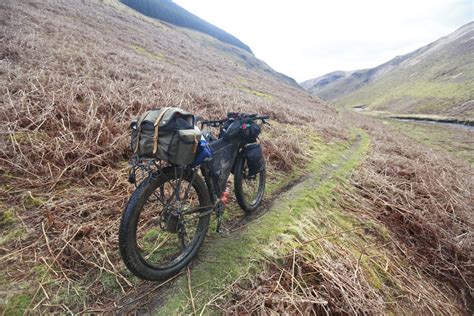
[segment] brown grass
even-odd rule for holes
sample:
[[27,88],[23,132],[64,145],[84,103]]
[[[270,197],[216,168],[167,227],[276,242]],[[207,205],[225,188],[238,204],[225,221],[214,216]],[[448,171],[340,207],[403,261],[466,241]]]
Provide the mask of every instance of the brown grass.
[[[309,225],[302,234],[306,241],[295,239],[293,244],[286,244],[288,254],[282,258],[268,258],[262,273],[236,283],[228,289],[228,294],[218,307],[227,313],[261,314],[284,313],[307,315],[312,314],[458,314],[468,314],[472,311],[474,275],[472,269],[474,260],[473,179],[472,169],[462,162],[411,141],[406,137],[374,120],[354,114],[350,120],[364,129],[371,135],[372,150],[370,155],[352,176],[350,182],[339,186],[336,200],[323,202],[323,214],[331,214],[331,208],[336,207],[352,219],[355,229],[338,232],[339,227],[332,224],[329,216],[315,212],[315,217],[308,220],[316,221],[316,226]],[[331,234],[317,235],[321,227],[325,227]]]
[[[1,134],[0,138],[1,216],[13,213],[13,224],[2,223],[0,254],[1,271],[6,277],[1,286],[7,289],[6,299],[25,292],[32,300],[28,308],[37,311],[86,311],[113,305],[116,298],[136,290],[138,281],[130,276],[121,263],[117,249],[117,232],[120,215],[132,188],[126,181],[126,162],[130,154],[128,147],[128,125],[131,118],[150,108],[173,105],[178,106],[207,118],[221,118],[228,111],[243,111],[270,115],[273,120],[283,123],[307,124],[328,140],[342,137],[346,132],[336,117],[335,112],[301,90],[281,83],[275,76],[252,66],[236,53],[245,55],[247,60],[260,64],[254,57],[199,33],[170,27],[135,14],[116,2],[111,6],[98,1],[8,1],[0,5],[1,24],[0,37],[0,100]],[[284,138],[285,130],[273,129],[264,141],[272,170],[287,170],[304,162],[298,138]],[[262,93],[269,94],[271,98],[261,97]],[[279,146],[283,141],[289,146]]]
[[[121,211],[133,188],[126,181],[128,150],[128,123],[132,117],[150,108],[171,105],[178,106],[207,118],[220,118],[228,111],[243,111],[267,114],[280,123],[268,131],[264,144],[271,170],[288,170],[303,165],[305,140],[294,135],[292,126],[304,124],[329,141],[346,138],[347,132],[336,112],[300,90],[282,83],[274,76],[252,65],[259,64],[253,57],[242,52],[251,63],[238,56],[234,48],[197,33],[167,26],[135,14],[115,2],[110,6],[99,1],[8,1],[0,5],[0,118],[0,192],[0,256],[2,300],[26,293],[30,303],[23,307],[36,312],[100,312],[137,302],[158,287],[131,277],[122,264],[117,251],[117,230]],[[353,186],[341,193],[340,208],[359,216],[371,218],[388,227],[393,235],[393,246],[381,246],[391,263],[388,268],[402,289],[383,288],[386,292],[404,295],[393,303],[405,311],[420,305],[416,311],[425,312],[431,310],[441,313],[458,308],[452,302],[453,293],[458,293],[467,308],[472,296],[472,231],[472,171],[455,161],[435,154],[358,117],[357,122],[373,136],[373,153],[353,177]],[[234,289],[235,297],[231,311],[270,311],[356,313],[367,310],[377,313],[385,310],[384,293],[374,290],[367,275],[357,273],[360,259],[339,245],[323,242],[324,253],[312,253],[303,247],[278,263],[269,260],[267,271],[244,290]],[[384,266],[384,258],[372,258],[372,264]],[[275,300],[267,300],[269,293],[276,293]]]
[[342,206],[347,210],[368,215],[388,227],[408,250],[407,256],[422,270],[448,284],[457,292],[466,309],[473,309],[474,259],[474,222],[473,203],[474,185],[473,180],[474,174],[472,168],[462,162],[424,146],[412,142],[406,137],[390,129],[381,128],[379,123],[357,116],[359,123],[372,135],[374,148],[371,157],[360,168],[351,181],[355,191],[345,190]]
[[[379,315],[391,312],[398,314],[427,314],[432,313],[445,314],[460,313],[459,307],[453,301],[454,294],[441,285],[425,277],[417,276],[417,271],[398,258],[400,252],[394,247],[381,251],[376,256],[363,247],[358,248],[360,255],[356,256],[344,246],[326,238],[321,238],[318,242],[319,251],[314,247],[301,246],[293,249],[289,255],[280,259],[271,258],[266,261],[264,272],[255,277],[242,280],[230,288],[225,303],[215,306],[228,314],[249,314],[266,315],[270,314],[315,315],[355,315],[364,314]],[[384,282],[374,284],[374,280],[379,274],[384,278]],[[366,265],[378,272],[375,277]],[[374,245],[367,245],[368,249]]]

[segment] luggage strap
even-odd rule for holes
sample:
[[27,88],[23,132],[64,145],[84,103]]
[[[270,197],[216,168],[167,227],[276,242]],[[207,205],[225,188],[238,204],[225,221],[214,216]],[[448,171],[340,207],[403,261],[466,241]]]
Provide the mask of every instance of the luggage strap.
[[157,150],[158,146],[159,132],[158,134],[159,125],[164,115],[167,111],[171,109],[171,107],[165,107],[160,114],[154,124],[154,137],[153,150],[153,154],[155,154]]
[[141,124],[145,119],[151,111],[146,111],[142,116],[138,118],[136,127],[137,129],[137,136],[138,138],[134,149],[134,153],[137,153],[139,148],[140,140],[141,128]]
[[197,147],[198,144],[197,135],[194,135],[194,141],[192,149],[192,151],[195,155]]

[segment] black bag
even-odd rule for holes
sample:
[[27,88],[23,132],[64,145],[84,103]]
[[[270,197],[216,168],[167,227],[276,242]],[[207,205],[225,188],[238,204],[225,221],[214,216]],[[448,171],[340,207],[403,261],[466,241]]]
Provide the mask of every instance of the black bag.
[[260,127],[257,123],[253,122],[249,124],[250,123],[245,123],[240,119],[231,119],[226,122],[223,127],[219,136],[219,138],[223,138],[230,141],[240,137],[247,143],[252,143],[256,142],[261,131]]
[[222,138],[210,143],[210,146],[213,152],[213,159],[209,162],[210,172],[216,186],[214,189],[220,194],[226,190],[227,180],[232,169],[238,150],[238,143],[234,141],[228,141]]
[[253,122],[249,125],[247,125],[245,129],[242,129],[243,139],[244,139],[246,143],[251,144],[249,143],[254,143],[256,142],[261,131],[260,127],[257,123]]
[[226,140],[231,141],[241,136],[241,129],[242,121],[239,119],[231,119],[227,121],[226,121],[220,133],[219,138],[223,138]]
[[249,172],[248,176],[251,177],[265,170],[265,163],[262,148],[259,143],[252,143],[254,144],[250,144],[245,147],[245,156],[247,160],[247,164],[249,171]]

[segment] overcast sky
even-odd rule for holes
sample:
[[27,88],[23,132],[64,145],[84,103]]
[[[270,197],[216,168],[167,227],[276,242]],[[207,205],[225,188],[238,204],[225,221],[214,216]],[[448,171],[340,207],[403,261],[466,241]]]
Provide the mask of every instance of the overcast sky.
[[373,67],[401,54],[405,54],[448,34],[467,22],[474,20],[474,0],[330,0],[194,0],[175,0],[173,1],[196,15],[234,35],[249,46],[257,57],[265,61],[273,68],[294,78],[299,82],[337,70],[352,70]]

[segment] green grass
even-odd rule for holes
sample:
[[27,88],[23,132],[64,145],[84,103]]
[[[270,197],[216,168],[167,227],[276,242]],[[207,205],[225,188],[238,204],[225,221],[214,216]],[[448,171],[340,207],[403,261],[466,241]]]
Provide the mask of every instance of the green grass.
[[[0,276],[0,293],[5,294],[0,297],[0,311],[7,315],[13,315],[36,314],[33,310],[37,304],[41,301],[44,296],[44,292],[39,289],[39,284],[50,293],[55,293],[51,298],[51,304],[70,306],[83,306],[86,298],[86,291],[84,287],[75,283],[70,283],[67,287],[62,285],[57,275],[52,274],[50,269],[46,264],[38,263],[31,268],[29,282],[12,282],[4,277]],[[110,291],[116,287],[105,288]],[[17,230],[12,230],[11,233],[15,232]]]
[[[474,125],[474,118],[462,118],[449,116],[445,115],[427,114],[394,114],[387,111],[369,110],[363,110],[358,112],[370,116],[382,119],[409,119],[421,121],[428,121],[442,123],[450,123],[464,125]],[[353,110],[357,110],[355,107]]]
[[[316,261],[325,254],[329,254],[336,263],[339,260],[340,252],[333,252],[334,248],[337,247],[353,258],[360,258],[361,272],[365,275],[367,280],[372,287],[378,290],[382,291],[385,286],[395,287],[396,281],[391,278],[386,271],[380,268],[379,263],[370,258],[382,257],[380,255],[381,251],[375,247],[366,247],[369,239],[375,244],[375,237],[369,237],[363,230],[377,231],[378,236],[383,240],[389,235],[388,231],[383,227],[367,219],[359,219],[352,215],[345,213],[333,203],[332,199],[334,195],[332,190],[324,192],[324,190],[318,195],[319,203],[303,203],[296,206],[311,209],[311,215],[299,222],[298,234],[292,232],[288,238],[289,242],[284,243],[281,248],[288,254],[292,252],[294,247],[300,246],[300,241],[304,242],[313,239],[317,239],[321,236],[327,236],[318,240],[324,242],[314,242],[306,244],[303,248],[312,260]],[[330,184],[326,189],[333,188]]]
[[167,58],[161,53],[151,52],[145,49],[145,48],[138,45],[132,45],[131,48],[137,53],[150,59],[152,59],[160,61],[163,61]]
[[[19,294],[14,296],[6,300],[5,304],[3,308],[4,308],[2,315],[23,315],[30,304],[32,298],[30,294],[26,293],[21,293]],[[0,303],[0,310],[2,307],[2,303]]]
[[0,211],[0,227],[2,226],[6,226],[11,224],[15,221],[13,208],[12,210],[11,208],[3,211]]
[[252,89],[248,88],[249,87],[240,86],[239,88],[241,91],[249,93],[257,96],[258,97],[269,100],[272,100],[273,98],[273,96],[267,93],[266,93]]
[[[35,290],[32,288],[31,283],[16,283],[12,281],[7,279],[7,274],[3,275],[0,275],[0,314],[5,315],[23,315],[27,313],[28,309],[33,307],[31,305]],[[33,269],[36,276],[38,269],[44,265],[40,264]]]
[[3,205],[1,205],[0,216],[0,246],[12,242],[16,240],[20,240],[28,234],[22,225],[15,225],[18,221],[15,213],[19,210],[15,208],[7,208]]
[[474,166],[474,144],[473,140],[474,136],[474,131],[466,128],[436,124],[412,122],[405,122],[393,120],[383,120],[388,124],[404,134],[419,142],[426,144],[436,150],[439,150],[442,154],[446,152],[467,162]]
[[334,95],[335,104],[345,107],[353,107],[360,104],[366,104],[368,110],[383,111],[400,114],[440,114],[452,111],[452,115],[463,119],[474,118],[474,109],[465,109],[459,113],[456,107],[474,98],[474,71],[473,52],[465,49],[465,45],[459,42],[455,42],[437,52],[413,62],[403,64],[383,74],[374,81],[357,89],[343,96]]
[[13,228],[3,232],[0,236],[0,246],[5,245],[12,242],[16,240],[20,240],[25,237],[27,236],[27,232],[23,227],[19,227],[17,228]]
[[23,204],[27,209],[32,208],[34,208],[42,205],[45,203],[39,198],[34,196],[31,191],[27,191],[25,194],[23,202]]
[[[262,267],[261,261],[264,256],[272,256],[278,254],[281,250],[281,243],[291,240],[292,236],[300,236],[304,228],[304,220],[314,212],[314,207],[322,201],[330,199],[337,184],[357,165],[368,149],[369,144],[367,135],[363,134],[362,139],[357,147],[353,150],[347,143],[343,143],[329,145],[319,141],[313,146],[312,159],[306,170],[313,175],[309,180],[298,185],[288,192],[284,196],[273,209],[254,221],[245,228],[228,236],[203,247],[198,257],[199,263],[191,271],[192,291],[198,313],[208,303],[211,298],[237,278],[247,273],[256,274]],[[166,294],[164,303],[157,314],[164,315],[187,313],[192,312],[187,285],[187,277],[180,277],[173,286]],[[336,170],[331,173],[331,177],[320,182],[331,165],[337,165]],[[344,217],[340,214],[333,214],[333,220],[344,222]]]
[[105,271],[101,271],[101,273],[99,277],[100,282],[106,291],[110,291],[116,294],[117,295],[121,295],[120,286],[117,282],[117,279],[115,275]]
[[[392,80],[385,80],[381,79],[373,84],[359,89],[335,102],[339,105],[346,107],[351,107],[360,104],[367,104],[369,109],[387,111],[395,113],[422,113],[426,114],[433,113],[447,109],[473,99],[474,95],[474,86],[469,83],[417,81],[408,81],[399,82]],[[474,112],[471,111],[466,113],[463,117],[474,117]]]

